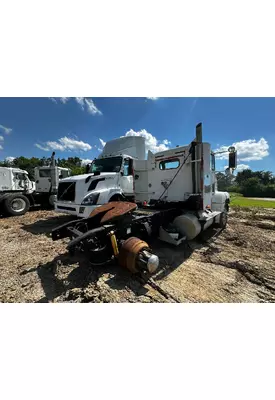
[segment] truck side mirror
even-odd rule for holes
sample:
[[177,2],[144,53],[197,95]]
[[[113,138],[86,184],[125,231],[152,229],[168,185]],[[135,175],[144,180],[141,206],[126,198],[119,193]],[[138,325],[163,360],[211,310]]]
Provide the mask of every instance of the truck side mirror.
[[236,169],[237,165],[237,151],[233,151],[235,152],[230,152],[229,155],[229,170],[230,168],[232,169]]

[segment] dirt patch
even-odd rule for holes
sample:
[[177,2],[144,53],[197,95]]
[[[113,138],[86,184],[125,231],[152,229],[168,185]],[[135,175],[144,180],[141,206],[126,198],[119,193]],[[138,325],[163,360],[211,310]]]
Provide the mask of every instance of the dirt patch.
[[20,217],[0,219],[0,242],[1,248],[0,271],[0,302],[7,302],[214,302],[273,302],[275,298],[275,224],[274,211],[270,210],[257,211],[231,211],[227,229],[218,235],[215,231],[207,231],[201,239],[176,248],[157,242],[152,245],[160,258],[160,268],[153,278],[146,282],[141,278],[133,276],[119,267],[111,264],[96,268],[91,268],[88,262],[78,256],[72,257],[66,251],[67,239],[53,242],[50,236],[52,228],[68,221],[71,217],[56,214],[52,211],[34,211]]

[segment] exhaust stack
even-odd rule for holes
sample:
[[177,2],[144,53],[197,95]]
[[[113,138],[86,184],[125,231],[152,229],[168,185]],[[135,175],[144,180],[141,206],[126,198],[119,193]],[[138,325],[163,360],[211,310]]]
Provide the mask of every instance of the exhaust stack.
[[53,152],[51,157],[51,161],[50,166],[55,167],[56,166],[55,153],[56,152]]
[[[201,174],[203,173],[202,168],[203,163],[202,156],[202,123],[200,123],[196,125],[196,136],[194,141],[197,145],[193,148],[191,156],[192,161],[192,175],[193,189],[193,193],[196,194],[200,193],[202,191],[201,182],[201,178],[202,178]],[[202,159],[201,163],[198,162],[199,159]]]

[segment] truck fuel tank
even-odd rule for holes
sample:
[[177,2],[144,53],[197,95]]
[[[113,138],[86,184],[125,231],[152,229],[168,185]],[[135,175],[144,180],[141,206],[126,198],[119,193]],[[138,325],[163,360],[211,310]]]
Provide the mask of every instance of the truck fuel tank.
[[198,219],[195,215],[186,213],[179,216],[174,219],[173,224],[181,234],[186,236],[187,240],[191,240],[198,236],[201,231],[201,225]]

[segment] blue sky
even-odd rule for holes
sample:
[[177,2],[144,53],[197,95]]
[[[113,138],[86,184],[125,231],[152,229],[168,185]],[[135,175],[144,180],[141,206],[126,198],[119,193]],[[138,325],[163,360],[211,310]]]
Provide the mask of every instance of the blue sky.
[[[274,130],[275,98],[86,98],[0,98],[0,159],[19,156],[34,157],[50,156],[54,149],[58,157],[78,156],[84,160],[92,159],[98,155],[102,146],[102,142],[127,134],[145,135],[147,147],[154,151],[178,145],[187,144],[194,138],[195,126],[198,122],[203,122],[203,130],[204,140],[211,143],[213,149],[231,145],[235,143],[238,150],[239,164],[244,168],[248,166],[255,170],[270,170],[275,173],[274,159],[275,155],[275,137]],[[223,158],[218,161],[218,168],[223,170],[227,163],[227,159]]]

